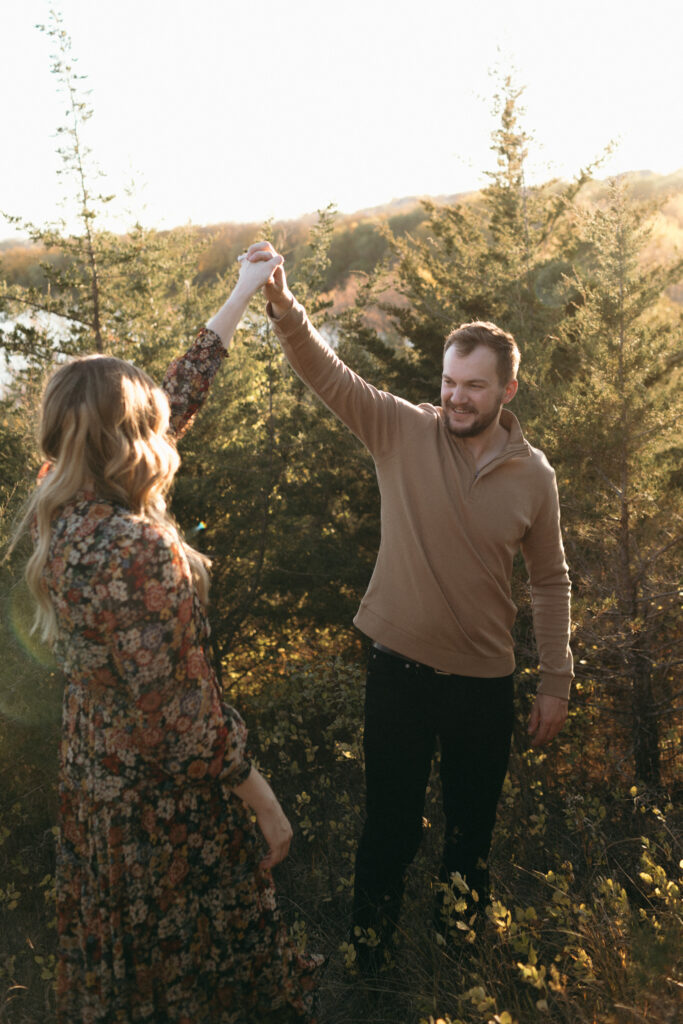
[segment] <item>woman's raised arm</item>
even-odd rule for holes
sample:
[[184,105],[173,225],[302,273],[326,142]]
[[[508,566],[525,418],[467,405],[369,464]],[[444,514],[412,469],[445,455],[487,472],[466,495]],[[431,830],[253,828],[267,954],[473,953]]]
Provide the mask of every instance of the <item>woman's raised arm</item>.
[[283,264],[283,257],[274,253],[273,257],[256,261],[240,258],[241,266],[238,280],[233,291],[223,306],[207,323],[207,328],[219,336],[223,345],[227,351],[235,330],[253,295],[268,282],[277,268]]
[[199,333],[192,346],[185,354],[172,362],[166,372],[162,386],[167,395],[171,409],[170,430],[177,438],[186,432],[206,398],[211,382],[228,350],[233,335],[252,297],[269,279],[283,261],[282,256],[276,255],[271,258],[257,262],[242,260],[238,282],[222,307]]

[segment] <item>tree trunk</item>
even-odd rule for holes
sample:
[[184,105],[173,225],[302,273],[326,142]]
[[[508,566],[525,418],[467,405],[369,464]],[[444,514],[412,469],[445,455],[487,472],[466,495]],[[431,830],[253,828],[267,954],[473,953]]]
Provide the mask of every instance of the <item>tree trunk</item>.
[[633,652],[634,663],[632,667],[632,712],[634,757],[636,777],[650,787],[658,788],[661,784],[659,737],[659,721],[654,705],[651,673],[649,667],[638,653]]

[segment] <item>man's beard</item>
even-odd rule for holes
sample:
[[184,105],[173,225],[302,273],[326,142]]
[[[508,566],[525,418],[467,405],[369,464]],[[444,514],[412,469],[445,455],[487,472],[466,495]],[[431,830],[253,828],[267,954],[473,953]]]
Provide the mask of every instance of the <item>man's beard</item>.
[[502,403],[487,413],[480,413],[476,410],[470,408],[458,410],[474,414],[475,419],[468,425],[464,426],[453,425],[449,418],[448,413],[454,410],[449,406],[446,407],[446,415],[445,419],[447,428],[454,436],[462,438],[468,438],[477,436],[484,432],[492,423],[498,419],[502,407]]

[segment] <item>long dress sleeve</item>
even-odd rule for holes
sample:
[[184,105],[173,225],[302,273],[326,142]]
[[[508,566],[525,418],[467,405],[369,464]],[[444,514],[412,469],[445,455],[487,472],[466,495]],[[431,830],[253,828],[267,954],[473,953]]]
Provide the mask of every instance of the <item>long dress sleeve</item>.
[[136,521],[124,537],[119,537],[104,586],[106,594],[99,617],[117,676],[126,691],[125,704],[129,709],[128,736],[135,751],[163,774],[189,783],[218,779],[237,786],[248,776],[250,766],[244,755],[247,731],[237,711],[222,702],[206,643],[206,627],[183,550],[169,531],[145,521]]
[[162,385],[168,397],[171,410],[170,428],[176,438],[180,438],[191,425],[198,411],[204,403],[211,383],[227,352],[218,335],[208,328],[203,328],[198,334],[191,348],[183,355],[172,361],[167,370]]

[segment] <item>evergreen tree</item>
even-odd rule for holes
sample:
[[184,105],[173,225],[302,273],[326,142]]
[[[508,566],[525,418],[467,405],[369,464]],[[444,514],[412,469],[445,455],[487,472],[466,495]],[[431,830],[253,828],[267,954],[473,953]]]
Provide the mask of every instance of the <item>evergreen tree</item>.
[[0,344],[7,355],[20,356],[28,368],[23,385],[29,391],[58,357],[94,351],[140,360],[151,372],[164,361],[158,354],[172,344],[176,349],[186,343],[216,301],[210,286],[199,290],[195,281],[200,253],[210,242],[188,228],[159,234],[137,225],[120,237],[99,226],[114,196],[98,193],[96,183],[100,176],[85,140],[93,110],[88,101],[84,76],[77,73],[71,42],[60,15],[52,10],[48,26],[39,26],[56,44],[51,70],[67,102],[66,123],[57,129],[61,170],[66,186],[65,204],[73,210],[78,232],[68,232],[65,221],[39,227],[16,216],[6,216],[11,223],[22,228],[44,254],[40,279],[26,285],[3,283],[0,287]]
[[[237,336],[226,368],[214,384],[211,397],[198,422],[181,445],[183,463],[176,488],[174,506],[183,525],[190,531],[202,521],[201,541],[214,560],[212,590],[214,630],[221,660],[230,652],[232,666],[268,651],[275,652],[288,634],[296,647],[307,632],[348,626],[361,590],[369,575],[376,542],[376,506],[371,465],[364,450],[305,387],[286,362],[265,313],[256,301]],[[322,323],[329,304],[319,293],[326,268],[334,214],[328,207],[311,231],[308,252],[299,264],[293,283],[297,296],[305,298],[315,320]]]
[[39,26],[55,43],[56,51],[52,56],[52,72],[67,103],[66,122],[56,130],[61,143],[57,151],[63,164],[58,174],[64,175],[75,192],[76,219],[81,229],[78,234],[65,235],[65,221],[46,227],[38,227],[15,216],[7,216],[8,221],[26,230],[32,242],[42,245],[53,258],[41,263],[44,278],[43,287],[6,288],[2,297],[2,310],[24,309],[28,312],[52,314],[61,321],[59,330],[48,339],[49,328],[36,324],[15,326],[12,331],[3,333],[3,346],[31,360],[51,360],[54,350],[70,353],[86,350],[103,351],[105,340],[104,320],[106,313],[102,291],[102,275],[122,257],[112,237],[96,230],[97,216],[114,197],[98,194],[93,183],[97,175],[91,165],[91,153],[84,141],[84,129],[93,112],[87,101],[82,85],[84,76],[77,74],[70,39],[57,12],[52,9],[48,26]]
[[[360,480],[348,451],[353,442],[312,397],[286,365],[259,299],[255,300],[195,428],[180,443],[182,463],[173,496],[173,510],[189,538],[214,558],[213,602],[218,655],[252,652],[280,644],[283,630],[349,622],[359,583],[356,560],[348,557],[360,502],[350,503]],[[133,360],[160,381],[169,360],[188,347],[200,324],[227,298],[238,272],[234,262],[224,276],[202,274],[202,256],[212,241],[189,229],[158,233],[136,224],[126,235],[118,237],[99,228],[101,214],[110,197],[97,196],[84,135],[92,112],[83,93],[83,77],[75,74],[70,40],[55,14],[47,31],[58,47],[52,70],[69,101],[68,124],[60,133],[64,175],[75,189],[80,233],[68,235],[63,225],[45,228],[23,223],[33,242],[46,250],[42,281],[5,285],[0,300],[5,325],[0,341],[6,353],[24,357],[26,369],[16,371],[4,403],[7,429],[26,456],[18,460],[11,444],[2,453],[6,479],[15,482],[14,507],[33,484],[38,455],[30,441],[42,379],[55,360],[95,349]],[[329,206],[312,227],[307,252],[298,259],[294,281],[314,318],[321,321],[330,303],[321,296],[336,215]]]
[[666,286],[681,279],[683,262],[644,269],[643,252],[651,228],[652,208],[632,202],[624,185],[612,182],[605,205],[580,215],[578,228],[585,249],[571,282],[579,297],[574,316],[561,325],[560,335],[573,361],[572,375],[565,381],[546,440],[554,449],[558,475],[565,478],[565,520],[580,623],[577,637],[592,675],[611,678],[616,711],[630,723],[636,777],[654,786],[660,783],[660,729],[672,710],[674,674],[680,666],[682,643],[676,620],[681,548],[683,544],[683,496],[680,470],[681,377],[681,320],[662,297]]
[[486,173],[489,183],[478,196],[451,204],[438,205],[430,201],[422,202],[427,215],[428,236],[422,240],[409,234],[401,238],[391,237],[393,256],[392,274],[403,302],[384,304],[401,336],[408,341],[402,373],[396,366],[398,387],[409,399],[422,400],[426,387],[438,390],[443,339],[455,325],[472,320],[492,320],[515,335],[523,354],[523,377],[516,405],[523,411],[525,423],[539,414],[536,389],[553,364],[553,350],[546,342],[569,308],[564,274],[570,269],[568,246],[569,225],[567,215],[591,170],[582,170],[570,185],[556,180],[531,188],[525,181],[525,167],[530,137],[522,126],[521,91],[508,76],[500,84],[493,108],[500,122],[492,134],[492,149],[496,158],[496,169]]

